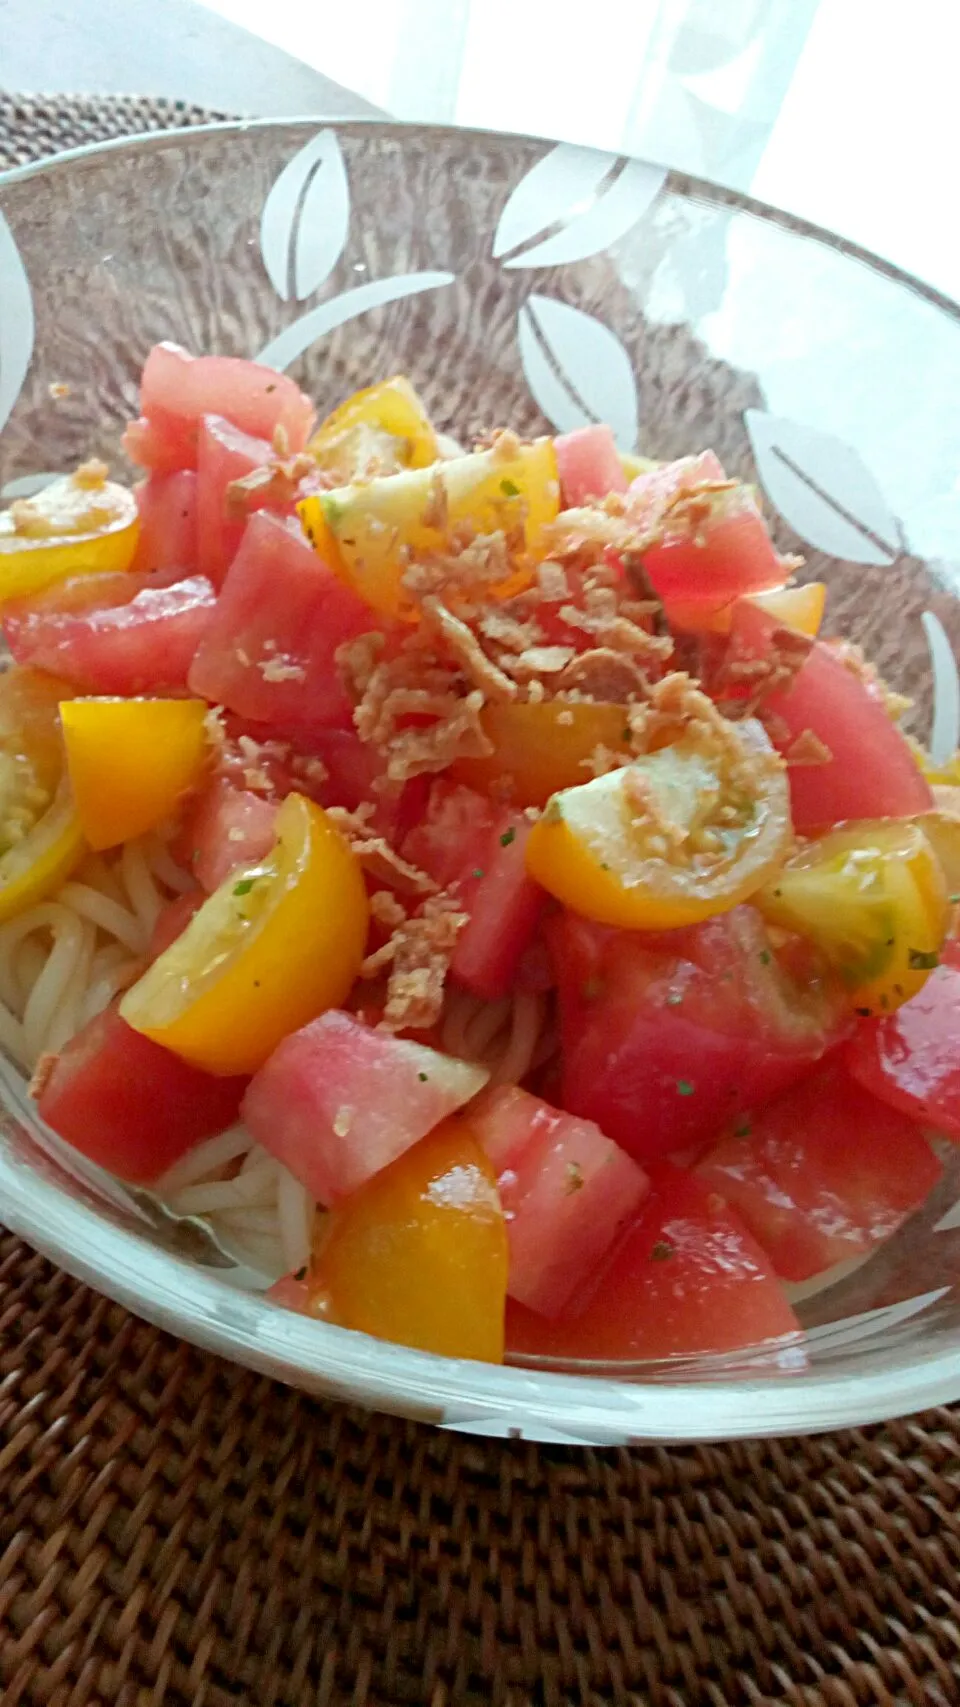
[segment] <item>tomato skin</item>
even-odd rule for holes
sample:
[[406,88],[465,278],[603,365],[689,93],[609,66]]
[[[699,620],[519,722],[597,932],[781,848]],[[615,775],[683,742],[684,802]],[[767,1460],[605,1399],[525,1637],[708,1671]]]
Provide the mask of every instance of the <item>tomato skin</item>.
[[267,1299],[281,1307],[303,1314],[316,1314],[311,1309],[311,1298],[310,1283],[305,1271],[301,1270],[294,1273],[285,1275],[268,1288],[264,1295]]
[[135,573],[176,569],[184,579],[197,570],[197,474],[190,469],[164,475],[154,475],[134,489],[140,517],[140,532],[137,551],[130,569]]
[[209,581],[199,575],[169,583],[166,577],[131,576],[103,576],[104,586],[70,583],[61,591],[11,604],[3,612],[3,631],[15,660],[55,674],[83,693],[127,696],[185,688],[187,673],[213,614],[214,591]]
[[177,840],[176,854],[193,874],[201,888],[209,894],[216,890],[230,872],[240,866],[255,864],[268,854],[274,843],[277,805],[249,791],[237,788],[225,777],[215,777],[189,810]]
[[501,1203],[506,1217],[510,1256],[508,1293],[529,1307],[549,1317],[560,1314],[598,1268],[624,1223],[635,1213],[650,1186],[645,1173],[592,1123],[556,1109],[516,1086],[496,1088],[483,1094],[472,1106],[467,1118],[495,1168]]
[[805,995],[773,955],[759,917],[752,907],[742,906],[688,930],[657,933],[617,932],[563,911],[547,919],[544,928],[553,957],[559,992],[562,1045],[562,1100],[565,1107],[592,1120],[642,1164],[711,1137],[731,1115],[768,1099],[796,1079],[851,1028],[852,1020],[819,991]]
[[600,498],[610,492],[625,493],[629,484],[610,427],[602,422],[558,436],[554,442],[563,509],[583,506],[589,498]]
[[127,453],[140,465],[162,473],[197,466],[200,420],[206,414],[221,415],[242,431],[271,441],[276,428],[282,427],[290,452],[302,451],[314,419],[314,407],[289,377],[242,358],[215,356],[194,357],[178,345],[166,342],[156,345],[148,355],[141,378],[141,419],[127,427],[123,441]]
[[705,483],[721,482],[726,478],[722,464],[711,449],[698,454],[655,465],[638,474],[630,483],[628,507],[631,515],[643,529],[649,528],[668,505],[684,490],[692,490]]
[[248,521],[240,549],[229,569],[212,617],[189,673],[190,690],[214,703],[223,704],[242,717],[286,728],[349,726],[351,709],[334,661],[338,646],[371,628],[370,611],[313,552],[294,526],[262,511]]
[[343,1011],[330,1010],[282,1041],[252,1081],[243,1106],[243,1116],[254,1136],[301,1180],[317,1201],[328,1205],[349,1196],[414,1145],[483,1087],[487,1072],[422,1045],[370,1028]]
[[803,1281],[837,1263],[864,1254],[889,1237],[926,1198],[943,1170],[915,1122],[865,1091],[835,1059],[743,1120],[744,1132],[724,1135],[697,1161],[696,1174],[739,1213],[783,1280]]
[[240,1078],[216,1078],[190,1066],[159,1045],[135,1032],[120,1018],[116,1002],[95,1018],[61,1051],[37,1101],[40,1117],[78,1150],[122,1179],[135,1183],[149,1183],[159,1178],[178,1158],[198,1142],[227,1128],[236,1118],[247,1080]]
[[242,509],[228,502],[227,490],[231,482],[242,479],[267,463],[271,455],[271,446],[268,440],[246,433],[218,415],[204,415],[199,427],[197,487],[197,532],[198,560],[203,573],[219,588],[240,546],[249,513],[264,506],[266,499],[250,493]]
[[739,597],[781,585],[785,577],[785,569],[758,510],[752,504],[707,525],[702,542],[693,537],[669,541],[644,552],[643,566],[655,591],[662,597],[670,618],[673,601],[682,606],[685,626],[698,627],[708,623],[711,615]]
[[508,1351],[520,1355],[604,1361],[622,1361],[735,1351],[797,1332],[800,1326],[763,1252],[734,1211],[692,1175],[667,1164],[658,1164],[651,1174],[651,1190],[638,1215],[614,1247],[608,1259],[566,1314],[551,1320],[508,1302],[506,1325]]
[[502,1361],[507,1244],[504,1220],[490,1166],[466,1122],[448,1119],[326,1216],[320,1226],[310,1281],[312,1307],[340,1325],[437,1354],[493,1362]]
[[544,891],[526,874],[525,844],[532,826],[524,814],[498,807],[473,791],[442,779],[434,784],[425,820],[406,837],[403,847],[404,856],[427,871],[443,887],[452,886],[470,919],[459,935],[451,966],[451,976],[465,988],[486,999],[496,999],[512,989],[523,956],[535,938],[546,901]]
[[[931,787],[921,773],[906,739],[888,715],[881,698],[843,660],[841,651],[816,640],[790,686],[783,692],[768,696],[761,707],[775,745],[786,753],[795,739],[809,729],[822,741],[832,756],[826,764],[790,766],[789,776],[794,827],[803,835],[845,820],[908,816],[931,809]],[[747,636],[741,647],[745,655],[761,656],[776,628],[771,618],[758,607],[745,603],[736,614],[733,633]]]
[[845,1061],[851,1073],[865,1089],[895,1108],[960,1142],[960,970],[954,960],[956,950],[947,945],[947,962],[934,970],[921,990],[892,1015],[862,1021],[845,1049]]

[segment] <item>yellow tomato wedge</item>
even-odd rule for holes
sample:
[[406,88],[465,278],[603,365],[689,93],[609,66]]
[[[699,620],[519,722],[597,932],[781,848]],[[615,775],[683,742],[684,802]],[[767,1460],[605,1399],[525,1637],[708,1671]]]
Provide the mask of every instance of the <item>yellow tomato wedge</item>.
[[0,857],[0,922],[4,922],[44,899],[60,886],[80,862],[86,850],[85,843],[74,808],[68,785],[64,780],[49,807],[22,839],[8,846]]
[[502,1362],[508,1251],[505,1221],[491,1164],[467,1123],[450,1118],[319,1220],[309,1291],[311,1311],[341,1325],[437,1354],[493,1362]]
[[813,582],[804,585],[779,588],[769,592],[752,595],[752,602],[770,614],[780,624],[814,638],[818,634],[823,618],[826,596],[825,583]]
[[792,838],[786,771],[757,723],[732,724],[725,750],[703,742],[695,730],[627,765],[553,797],[527,840],[526,861],[530,873],[543,887],[575,911],[601,923],[622,928],[659,930],[684,926],[732,908],[759,888],[781,863]]
[[236,869],[204,903],[183,932],[125,995],[120,1014],[132,1027],[197,1066],[222,1075],[254,1073],[283,1038],[345,998],[359,970],[367,935],[368,901],[360,869],[344,838],[319,806],[294,793],[286,798],[277,816],[277,841],[270,855],[256,866]]
[[946,792],[942,787],[934,786],[935,808],[919,815],[914,820],[928,840],[942,869],[951,905],[960,904],[960,799],[941,803],[940,796]]
[[140,835],[171,815],[184,795],[198,782],[209,752],[206,730],[207,704],[202,700],[85,698],[61,702],[60,708],[69,774],[78,817],[89,846],[99,851]]
[[84,856],[85,842],[63,769],[63,752],[57,705],[63,684],[38,672],[15,668],[0,674],[0,921],[5,921],[45,898],[63,882]]
[[936,788],[946,788],[955,791],[952,805],[960,798],[960,750],[936,765],[918,741],[910,739],[910,745],[914,752],[918,766],[929,782]]
[[481,724],[495,751],[488,756],[460,758],[450,768],[450,774],[459,782],[519,807],[543,806],[555,792],[589,780],[591,756],[600,748],[626,753],[630,748],[624,708],[609,703],[546,701],[538,703],[488,703],[481,715]]
[[857,1011],[867,1014],[892,1011],[920,990],[938,959],[946,935],[949,911],[945,878],[939,862],[918,821],[888,819],[862,822],[834,831],[804,846],[754,899],[768,920],[811,940],[837,974]]
[[106,480],[106,466],[93,462],[43,488],[34,498],[16,500],[0,517],[0,602],[31,594],[59,580],[83,574],[126,571],[133,560],[139,536],[139,516],[134,493]]
[[439,454],[438,440],[425,408],[413,387],[404,376],[398,375],[355,393],[324,420],[306,447],[324,472],[335,474],[344,485],[354,479],[389,474],[405,468],[423,468],[435,462]]
[[555,452],[549,438],[518,446],[512,455],[493,448],[307,497],[297,506],[304,529],[313,546],[324,555],[330,536],[335,540],[343,574],[372,608],[388,615],[410,615],[410,608],[400,581],[407,559],[449,550],[449,529],[466,526],[481,534],[522,532],[522,544],[505,591],[524,584],[543,553],[545,529],[558,514],[559,490]]

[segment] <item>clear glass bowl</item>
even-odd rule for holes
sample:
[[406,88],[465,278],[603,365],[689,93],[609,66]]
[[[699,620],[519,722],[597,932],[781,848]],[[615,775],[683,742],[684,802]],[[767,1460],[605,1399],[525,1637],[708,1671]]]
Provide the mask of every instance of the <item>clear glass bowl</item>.
[[[141,360],[157,339],[265,360],[292,372],[323,410],[378,375],[409,372],[440,425],[461,437],[506,422],[530,433],[608,419],[623,445],[663,459],[712,445],[730,471],[761,486],[781,549],[805,554],[808,574],[830,583],[829,627],[861,641],[893,686],[914,697],[913,730],[944,754],[956,745],[960,700],[953,654],[960,640],[960,328],[956,306],[839,240],[735,195],[635,162],[528,139],[364,122],[233,124],[93,147],[0,177],[0,485],[8,498],[96,453],[117,465],[119,426],[134,411]],[[435,1358],[297,1317],[241,1290],[190,1235],[75,1161],[38,1126],[16,1073],[0,1072],[0,1217],[62,1266],[166,1329],[309,1390],[475,1432],[587,1443],[721,1438],[858,1424],[960,1397],[960,1212],[949,1226],[960,1187],[955,1150],[935,1199],[867,1265],[802,1305],[805,1346],[629,1368],[501,1369]]]

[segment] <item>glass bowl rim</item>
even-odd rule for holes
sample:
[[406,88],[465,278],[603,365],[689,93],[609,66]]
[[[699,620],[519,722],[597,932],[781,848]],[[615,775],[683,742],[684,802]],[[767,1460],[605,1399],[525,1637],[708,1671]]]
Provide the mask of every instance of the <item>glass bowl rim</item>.
[[[206,1350],[319,1395],[469,1431],[590,1444],[693,1442],[805,1433],[869,1424],[960,1399],[960,1342],[955,1349],[903,1346],[882,1370],[859,1374],[847,1368],[682,1382],[618,1380],[585,1372],[564,1373],[511,1365],[495,1366],[439,1357],[299,1316],[218,1280],[215,1273],[146,1243],[134,1231],[115,1225],[0,1145],[0,1202],[4,1224],[64,1271],[150,1322]],[[0,191],[36,177],[54,176],[106,155],[147,152],[196,140],[206,144],[261,132],[331,128],[341,132],[473,137],[500,148],[533,142],[556,147],[555,138],[363,116],[342,117],[320,113],[223,121],[154,130],[89,143],[0,172]],[[806,219],[705,178],[666,168],[666,182],[680,195],[701,195],[774,222],[859,260],[960,320],[959,303],[881,256]],[[616,159],[624,151],[594,150]]]

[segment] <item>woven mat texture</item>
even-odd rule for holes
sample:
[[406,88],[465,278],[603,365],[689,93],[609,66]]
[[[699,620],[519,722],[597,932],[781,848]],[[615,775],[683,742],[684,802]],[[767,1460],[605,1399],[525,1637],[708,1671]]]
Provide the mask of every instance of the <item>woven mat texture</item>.
[[[4,1707],[401,1707],[559,1707],[610,1702],[638,1707],[956,1707],[960,1702],[960,1411],[942,1410],[900,1423],[813,1439],[684,1449],[598,1452],[477,1441],[317,1402],[181,1344],[67,1278],[16,1238],[0,1233],[0,1699]],[[211,115],[163,101],[0,96],[0,167],[102,136],[200,121]]]

